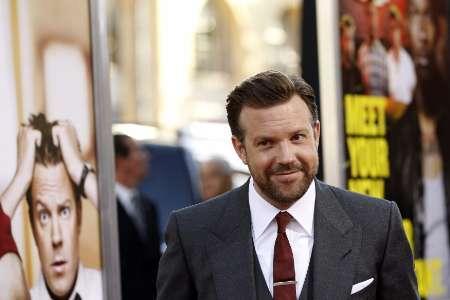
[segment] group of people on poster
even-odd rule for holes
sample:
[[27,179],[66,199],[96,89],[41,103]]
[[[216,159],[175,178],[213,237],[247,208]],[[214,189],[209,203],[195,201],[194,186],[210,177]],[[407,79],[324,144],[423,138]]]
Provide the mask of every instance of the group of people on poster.
[[447,1],[439,0],[413,0],[369,1],[341,0],[340,27],[341,63],[343,94],[357,94],[382,96],[386,98],[385,112],[388,131],[387,136],[389,148],[390,176],[386,183],[386,198],[398,202],[403,218],[412,224],[412,244],[417,264],[421,266],[418,274],[419,290],[422,297],[428,299],[448,299],[450,295],[450,124],[450,100],[449,96],[448,13]]

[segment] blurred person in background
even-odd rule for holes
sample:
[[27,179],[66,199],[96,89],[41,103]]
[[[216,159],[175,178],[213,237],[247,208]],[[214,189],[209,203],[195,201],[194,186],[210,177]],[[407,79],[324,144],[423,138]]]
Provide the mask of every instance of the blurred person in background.
[[209,199],[224,193],[232,189],[232,169],[227,161],[219,157],[215,157],[201,163],[200,170],[201,187],[202,195],[202,199],[205,201]]
[[116,134],[114,138],[116,185],[117,207],[119,233],[122,299],[154,299],[156,295],[156,279],[160,254],[160,242],[158,224],[157,211],[152,201],[138,191],[137,187],[147,173],[149,157],[134,139],[126,135]]
[[357,61],[362,77],[362,81],[365,89],[365,93],[369,95],[374,95],[383,96],[387,95],[388,89],[388,77],[386,61],[386,51],[380,39],[379,18],[379,12],[374,0],[369,0],[366,7],[366,12],[368,21],[366,26],[368,26],[364,41],[359,48]]
[[340,24],[340,37],[341,59],[342,78],[343,86],[342,85],[343,94],[361,94],[364,92],[364,88],[362,84],[361,74],[356,62],[356,44],[355,37],[356,27],[355,22],[352,16],[346,14],[341,17]]
[[389,100],[386,107],[386,111],[388,115],[395,119],[401,118],[407,106],[411,103],[416,85],[417,81],[413,60],[409,54],[405,49],[403,45],[403,27],[404,29],[403,18],[401,13],[396,5],[392,4],[390,7],[389,15],[390,19],[390,30],[391,46],[388,51],[387,58],[388,80]]

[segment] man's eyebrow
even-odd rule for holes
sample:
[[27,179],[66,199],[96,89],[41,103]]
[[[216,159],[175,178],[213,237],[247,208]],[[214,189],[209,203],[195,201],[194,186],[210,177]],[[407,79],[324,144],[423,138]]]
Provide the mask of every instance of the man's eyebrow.
[[37,208],[35,209],[38,209],[38,205],[43,206],[44,209],[48,210],[48,209],[47,205],[38,199],[36,199],[36,202],[34,206]]
[[71,206],[71,199],[67,198],[69,199],[66,199],[62,202],[61,203],[57,203],[57,207],[59,208],[63,206]]
[[305,127],[301,127],[303,128],[300,128],[291,132],[291,134],[299,133],[304,132],[309,132],[309,128]]
[[257,136],[256,135],[255,140],[268,140],[272,139],[272,137],[268,135],[259,135],[261,136]]
[[[70,205],[71,199],[67,199],[60,203],[57,203],[57,206],[58,208],[62,206],[72,206]],[[44,208],[48,210],[49,209],[47,205],[38,199],[36,199],[35,207],[37,208],[38,205],[40,205],[44,207]]]
[[[309,131],[310,130],[306,127],[303,127],[296,129],[288,133],[288,135],[294,135],[300,133],[308,133]],[[274,137],[269,135],[262,134],[262,135],[257,136],[253,139],[258,140],[270,140],[274,139]]]

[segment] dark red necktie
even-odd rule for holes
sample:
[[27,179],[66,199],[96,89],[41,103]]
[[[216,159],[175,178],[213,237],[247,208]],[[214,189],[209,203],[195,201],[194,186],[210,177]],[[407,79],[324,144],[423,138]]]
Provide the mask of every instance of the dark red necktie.
[[273,273],[274,282],[273,286],[274,296],[274,300],[292,300],[296,299],[296,286],[293,254],[286,233],[286,227],[293,217],[287,212],[279,212],[275,217],[278,227],[278,232],[275,244],[274,250]]

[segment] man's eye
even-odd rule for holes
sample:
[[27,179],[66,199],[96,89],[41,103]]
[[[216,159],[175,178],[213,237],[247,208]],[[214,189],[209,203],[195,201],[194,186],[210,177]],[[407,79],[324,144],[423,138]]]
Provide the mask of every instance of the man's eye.
[[261,140],[263,141],[260,141],[256,144],[259,146],[264,147],[270,145],[270,141],[266,140]]
[[48,213],[44,211],[43,211],[39,213],[39,217],[40,223],[45,224],[47,224],[50,218]]
[[68,217],[70,214],[70,209],[67,207],[66,207],[62,209],[60,213],[61,216],[64,217]]
[[300,141],[304,139],[305,139],[306,136],[303,134],[295,134],[292,138],[293,141]]

